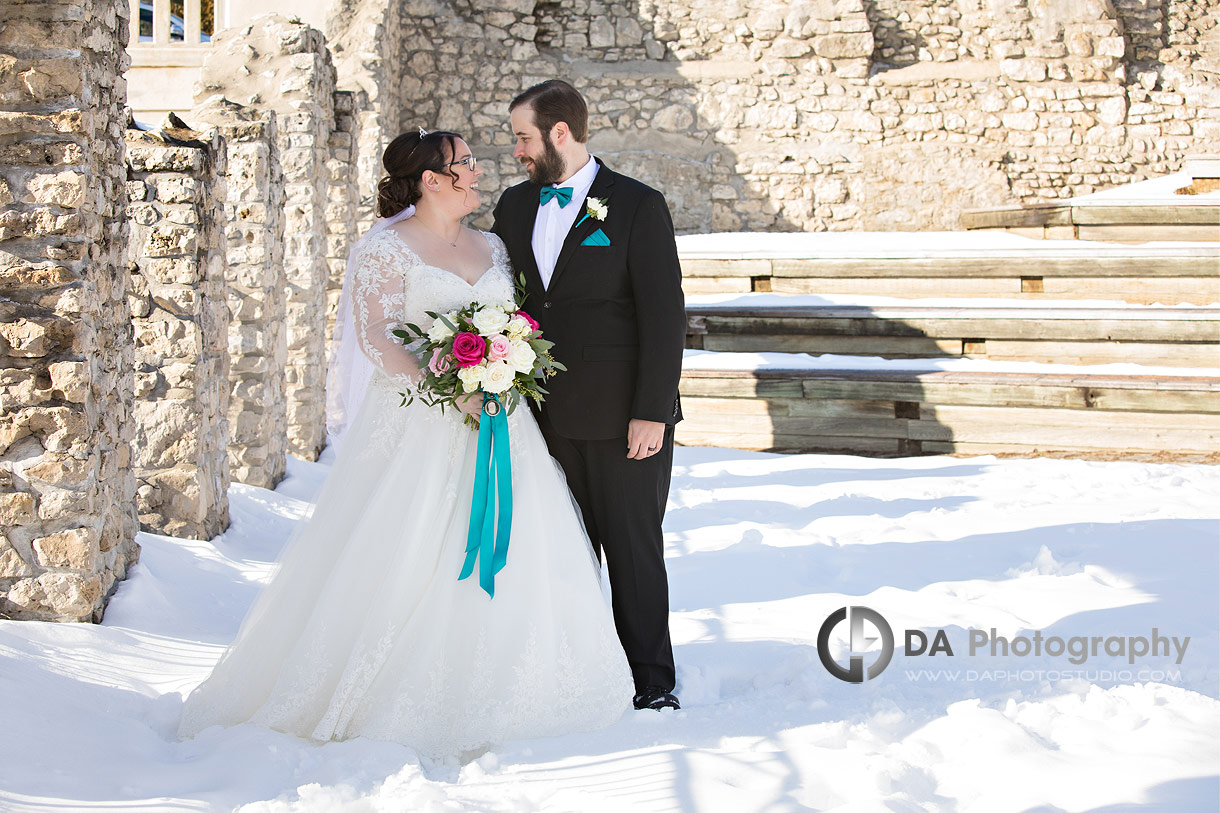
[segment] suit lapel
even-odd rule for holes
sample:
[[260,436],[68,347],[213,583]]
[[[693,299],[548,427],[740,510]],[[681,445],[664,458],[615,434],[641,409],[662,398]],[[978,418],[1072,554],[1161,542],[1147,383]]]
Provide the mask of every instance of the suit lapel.
[[[521,214],[522,222],[521,229],[517,233],[524,237],[524,248],[520,258],[523,262],[518,264],[517,271],[525,275],[528,285],[539,291],[544,291],[537,262],[533,249],[533,233],[538,213],[541,187],[531,183],[525,190]],[[515,265],[518,258],[513,258]]]
[[[597,158],[599,168],[585,199],[580,201],[580,213],[566,236],[557,260],[549,288],[553,288],[558,278],[565,268],[571,257],[581,242],[600,227],[602,223],[591,217],[582,219],[586,209],[585,201],[589,198],[609,199],[616,175]],[[612,199],[608,206],[613,207]]]

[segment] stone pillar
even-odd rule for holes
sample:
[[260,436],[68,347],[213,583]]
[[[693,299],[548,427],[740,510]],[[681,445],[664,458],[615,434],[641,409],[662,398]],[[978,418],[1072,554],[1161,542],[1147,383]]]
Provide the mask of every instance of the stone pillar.
[[327,257],[328,271],[326,336],[328,358],[349,249],[358,237],[360,196],[357,169],[359,138],[358,100],[364,96],[347,90],[335,93],[336,123],[330,137],[330,158],[328,162],[329,184],[327,215]]
[[125,173],[121,132],[126,89],[122,76],[127,67],[128,0],[46,0],[38,3],[0,2],[0,618],[82,621],[100,621],[107,598],[138,557],[130,451],[132,424],[132,340],[125,307],[127,226],[121,201]]
[[278,118],[278,135],[285,186],[284,219],[284,263],[287,281],[286,313],[288,360],[285,370],[289,451],[308,460],[315,460],[325,441],[325,322],[328,273],[326,257],[330,138],[334,123],[335,72],[322,33],[305,25],[275,14],[258,17],[248,28],[226,30],[215,37],[201,73],[204,78],[197,88],[196,101],[218,94],[240,103],[275,110]]
[[227,197],[225,208],[227,267],[225,274],[229,312],[230,396],[228,415],[231,435],[228,452],[232,480],[265,488],[273,488],[285,475],[287,446],[287,418],[283,379],[287,353],[285,326],[285,274],[283,260],[283,220],[284,192],[275,113],[244,107],[215,96],[192,112],[192,121],[216,127],[227,144]]
[[[353,162],[359,188],[358,231],[363,234],[376,221],[376,188],[382,173],[382,157],[385,147],[400,131],[400,118],[418,119],[417,111],[403,110],[400,89],[403,83],[418,84],[422,77],[415,77],[416,70],[401,59],[403,38],[400,28],[404,4],[387,0],[365,0],[360,3],[333,10],[326,29],[331,42],[337,73],[344,88],[358,88],[356,153]],[[415,126],[429,126],[426,121],[418,120]],[[401,126],[409,128],[409,121]]]
[[144,530],[181,537],[208,539],[227,528],[229,356],[227,350],[228,321],[225,300],[225,248],[223,220],[225,154],[223,141],[214,130],[203,135],[178,125],[171,115],[164,130],[149,132],[127,131],[129,216],[131,223],[131,288],[129,299],[136,349],[135,456],[139,518]]

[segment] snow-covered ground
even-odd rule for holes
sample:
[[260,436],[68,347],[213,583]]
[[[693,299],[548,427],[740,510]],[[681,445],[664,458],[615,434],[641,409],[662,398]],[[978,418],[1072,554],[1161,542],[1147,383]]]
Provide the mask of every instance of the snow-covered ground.
[[[290,461],[290,477],[274,492],[236,484],[231,489],[232,528],[209,543],[142,534],[143,556],[99,626],[0,622],[1,809],[339,811],[960,810],[1217,810],[1220,779],[1220,467],[980,458],[868,459],[844,456],[785,456],[707,448],[678,449],[666,532],[681,712],[630,712],[607,731],[503,745],[469,764],[423,764],[403,746],[367,741],[319,744],[249,726],[209,730],[193,741],[176,742],[174,733],[183,695],[202,679],[231,637],[328,470],[328,464]],[[872,607],[891,625],[898,649],[881,675],[858,685],[833,678],[816,653],[818,630],[833,610]],[[970,632],[1013,646],[1098,639],[1098,651],[1073,664],[1065,655],[991,655],[989,643],[970,654]],[[944,633],[954,654],[905,655],[907,629]],[[848,623],[835,626],[830,655],[846,666]],[[1169,653],[1134,654],[1156,635],[1166,637]]]

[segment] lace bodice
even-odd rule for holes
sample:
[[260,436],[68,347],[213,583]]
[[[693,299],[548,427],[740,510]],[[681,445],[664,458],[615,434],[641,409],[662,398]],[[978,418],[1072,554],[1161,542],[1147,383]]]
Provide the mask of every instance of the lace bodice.
[[361,349],[379,371],[396,386],[405,387],[419,376],[419,361],[392,332],[409,322],[426,331],[433,321],[426,311],[441,312],[462,307],[474,301],[489,304],[511,302],[513,295],[512,277],[506,249],[499,237],[482,231],[491,248],[492,264],[473,285],[450,272],[423,262],[394,231],[387,229],[371,239],[359,257],[352,292],[354,323]]

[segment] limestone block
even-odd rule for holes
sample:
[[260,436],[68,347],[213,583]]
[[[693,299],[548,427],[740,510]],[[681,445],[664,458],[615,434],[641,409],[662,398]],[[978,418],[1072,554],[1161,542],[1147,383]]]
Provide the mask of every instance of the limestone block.
[[44,403],[50,399],[51,393],[49,389],[45,388],[37,370],[10,368],[0,371],[0,410],[7,410]]
[[661,131],[670,132],[685,131],[690,129],[695,121],[695,113],[689,106],[678,104],[665,106],[655,114],[652,120],[652,126]]
[[65,362],[52,362],[48,367],[53,389],[58,391],[62,398],[71,403],[84,403],[90,391],[91,383],[89,365],[85,362]]
[[26,211],[7,211],[0,214],[0,241],[26,237],[31,238],[44,238],[54,235],[61,235],[78,232],[84,224],[77,213],[60,214],[45,207]]
[[869,58],[874,50],[874,40],[871,33],[857,33],[831,34],[814,38],[813,43],[814,52],[819,56],[831,59]]
[[70,170],[56,173],[35,175],[29,178],[26,183],[26,189],[37,204],[52,204],[67,208],[78,208],[84,200],[86,180],[82,173]]
[[1119,36],[1108,37],[1098,40],[1095,45],[1095,50],[1098,55],[1112,57],[1118,59],[1124,56],[1126,48],[1126,42],[1120,34]]
[[154,189],[156,199],[166,203],[183,203],[196,204],[200,199],[203,187],[197,178],[189,177],[163,177],[155,180],[151,185]]
[[87,484],[91,475],[93,466],[90,460],[64,456],[54,456],[44,455],[44,461],[25,468],[24,473],[27,479],[36,480],[43,484],[72,488]]
[[814,198],[818,203],[833,204],[841,204],[847,200],[848,192],[847,184],[843,180],[837,179],[827,179],[817,182],[814,186]]
[[639,45],[643,39],[643,28],[635,17],[624,15],[618,18],[615,25],[615,44],[621,47]]
[[809,41],[784,37],[780,37],[773,41],[769,51],[770,56],[782,58],[798,58],[807,55],[814,50]]
[[84,151],[80,145],[72,142],[41,140],[37,142],[22,142],[0,145],[0,164],[45,168],[80,164],[84,159]]
[[598,18],[590,22],[589,27],[589,46],[596,48],[602,48],[613,47],[616,41],[614,24],[609,19],[603,18]]
[[[0,495],[0,525],[10,526],[27,524],[37,519],[35,496],[24,492],[13,492]],[[0,542],[1,551],[8,541]]]
[[1007,113],[1002,116],[1003,125],[1010,129],[1022,131],[1034,131],[1038,129],[1039,123],[1038,113],[1032,112],[1024,112],[1022,113]]
[[153,147],[129,145],[126,152],[127,161],[136,172],[198,172],[203,169],[204,157],[201,150],[187,147]]
[[169,257],[196,253],[198,236],[197,230],[184,226],[160,224],[149,229],[146,234],[141,249],[142,256],[152,258]]
[[1125,98],[1121,96],[1115,96],[1110,98],[1104,99],[1097,104],[1097,117],[1102,124],[1110,126],[1117,126],[1122,124],[1126,121],[1127,113],[1127,103]]
[[0,323],[0,349],[9,356],[25,358],[32,358],[44,356],[56,346],[55,338],[51,335],[53,329],[51,321],[43,319],[28,319],[20,318],[10,322]]
[[144,226],[151,226],[161,219],[161,215],[156,206],[149,203],[132,203],[127,208],[128,216],[132,223]]
[[98,546],[99,534],[96,528],[82,528],[69,529],[34,539],[32,545],[39,565],[49,568],[63,568],[88,571],[93,571],[100,552]]
[[0,579],[23,579],[34,575],[36,571],[29,565],[13,547],[9,541],[4,535],[0,533]]
[[141,260],[140,267],[141,273],[151,280],[165,284],[180,284],[189,285],[199,282],[202,278],[202,269],[196,257],[176,257],[174,258],[152,258]]
[[98,576],[85,576],[69,573],[46,572],[35,578],[22,579],[14,584],[8,593],[8,602],[15,607],[17,617],[41,617],[44,613],[56,620],[88,621],[93,619],[94,608],[99,605],[102,596],[101,581]]

